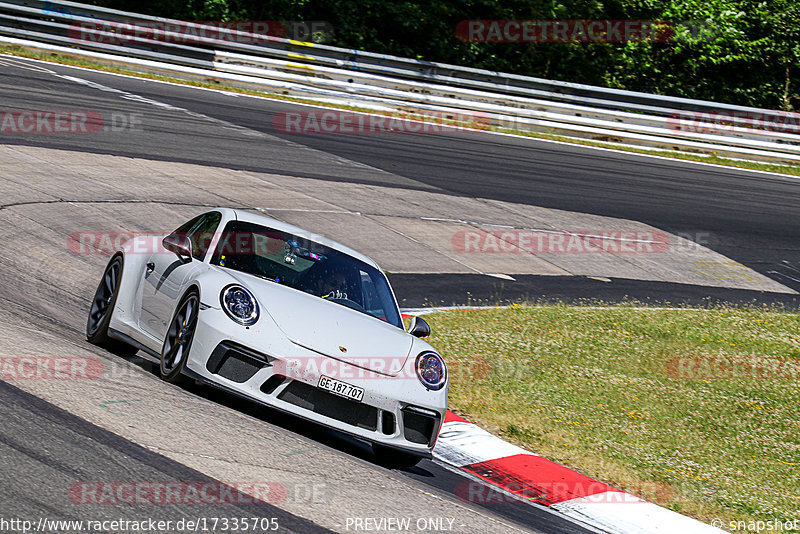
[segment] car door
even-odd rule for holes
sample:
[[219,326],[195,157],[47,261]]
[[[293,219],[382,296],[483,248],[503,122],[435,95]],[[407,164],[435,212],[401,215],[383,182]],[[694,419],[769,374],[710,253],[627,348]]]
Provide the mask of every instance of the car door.
[[188,262],[178,257],[175,253],[164,250],[154,252],[148,259],[143,275],[141,309],[139,325],[142,330],[159,340],[163,340],[174,311],[189,279],[194,277],[205,265],[203,261],[212,237],[221,220],[221,212],[208,212],[189,221],[173,232],[187,236],[192,245],[192,261]]

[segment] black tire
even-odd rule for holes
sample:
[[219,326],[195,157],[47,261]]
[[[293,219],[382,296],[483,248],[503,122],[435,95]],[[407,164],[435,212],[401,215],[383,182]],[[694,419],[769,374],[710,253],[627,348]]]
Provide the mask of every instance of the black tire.
[[186,383],[186,378],[182,373],[188,358],[196,327],[199,308],[199,297],[196,291],[192,290],[183,297],[176,308],[171,321],[162,347],[159,370],[161,378],[169,383]]
[[115,255],[108,263],[94,295],[87,319],[86,338],[89,342],[107,349],[119,355],[134,355],[138,349],[118,340],[108,338],[108,330],[121,285],[124,261],[122,255]]
[[395,449],[377,444],[373,444],[372,449],[377,463],[385,467],[394,468],[409,468],[415,466],[422,458],[422,457],[408,453]]

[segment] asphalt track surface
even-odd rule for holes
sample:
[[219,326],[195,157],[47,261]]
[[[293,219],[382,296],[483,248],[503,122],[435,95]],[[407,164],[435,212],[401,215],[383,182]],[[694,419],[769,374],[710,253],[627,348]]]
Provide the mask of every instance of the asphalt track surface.
[[584,305],[589,304],[623,303],[662,306],[774,306],[794,310],[800,307],[800,298],[793,294],[755,291],[664,282],[623,279],[598,279],[590,277],[574,276],[514,275],[514,281],[473,274],[458,275],[448,274],[424,274],[389,274],[393,287],[403,308],[422,308],[431,306],[490,305],[501,305],[518,302],[548,303],[565,302]]
[[[77,480],[105,481],[119,479],[121,473],[133,480],[143,481],[156,480],[166,483],[192,482],[202,484],[219,482],[108,432],[10,385],[0,381],[0,413],[3,423],[0,429],[0,456],[5,476],[0,491],[3,518],[47,518],[54,521],[100,521],[111,518],[123,517],[130,521],[145,521],[155,515],[145,507],[133,508],[124,504],[111,505],[112,510],[101,510],[81,505],[81,490],[72,492],[75,501],[65,506],[61,504]],[[241,517],[276,518],[282,532],[305,533],[330,532],[265,502],[245,503],[243,498],[233,497],[231,503],[186,505],[168,504],[158,507],[158,521],[171,521],[175,524],[182,520],[204,517]],[[24,476],[12,476],[20,471],[24,471]]]
[[[48,69],[217,119],[207,130],[198,130],[196,121],[162,117],[162,112],[151,103],[53,76],[37,68],[4,67],[0,58],[0,101],[3,109],[94,109],[109,113],[122,110],[144,113],[145,131],[134,135],[62,136],[2,136],[2,144],[54,148],[307,177],[316,179],[417,188],[463,196],[476,196],[638,220],[681,235],[703,235],[707,246],[800,291],[798,236],[800,185],[792,178],[676,162],[525,139],[476,133],[311,135],[282,134],[273,127],[274,114],[298,108],[294,105],[47,65]],[[153,469],[169,480],[204,480],[203,475],[60,410],[9,386],[0,385],[5,423],[1,435],[5,480],[2,514],[75,516],[76,510],[62,498],[47,499],[46,489],[76,479],[76,469],[93,469],[79,478],[97,480],[124,471],[128,479],[153,478]],[[632,281],[572,281],[555,277],[529,277],[513,283],[479,276],[396,275],[394,283],[406,306],[428,303],[465,303],[466,294],[453,294],[455,286],[497,301],[530,296],[619,300],[628,296],[666,300],[682,291],[688,302],[714,294],[722,300],[793,303],[792,297],[662,285]],[[198,386],[185,392],[194,402],[211,403],[213,410],[247,415],[252,425],[266,424],[303,438],[313,448],[344,461],[353,458],[371,465],[369,452],[359,443],[321,429],[300,429],[293,418],[254,412],[250,405]],[[86,313],[71,297],[59,297],[58,288],[48,288],[56,304],[27,299],[16,293],[22,279],[4,279],[0,291],[4,308],[21,321],[44,324],[72,344],[80,343],[79,321],[62,318]],[[537,508],[506,503],[471,503],[488,515],[541,532],[584,532],[581,528]],[[465,479],[430,461],[399,475],[446,500]],[[362,172],[352,176],[306,158],[307,148],[392,174]],[[286,139],[297,149],[271,145],[257,137],[243,141],[241,127]],[[259,512],[266,515],[282,513],[288,529],[304,520],[266,505]],[[389,485],[397,474],[374,465],[374,476]],[[131,360],[126,364],[152,374],[148,363]],[[97,509],[92,512],[101,517],[118,517],[114,510]],[[25,491],[24,484],[45,492]]]

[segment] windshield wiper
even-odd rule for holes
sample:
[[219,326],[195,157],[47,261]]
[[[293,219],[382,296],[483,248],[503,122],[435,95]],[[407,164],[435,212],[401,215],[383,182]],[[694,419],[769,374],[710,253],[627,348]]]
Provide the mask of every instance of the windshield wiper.
[[256,273],[247,273],[259,278],[276,283],[280,284],[280,280],[268,277],[268,276]]

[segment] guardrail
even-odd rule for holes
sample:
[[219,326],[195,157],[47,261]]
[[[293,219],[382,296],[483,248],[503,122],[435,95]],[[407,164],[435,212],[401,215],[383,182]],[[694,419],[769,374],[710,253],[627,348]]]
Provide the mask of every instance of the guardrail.
[[[528,130],[628,144],[692,151],[711,152],[734,157],[800,163],[800,115],[775,111],[568,83],[500,73],[313,44],[192,23],[125,12],[59,0],[0,0],[0,42],[77,55],[136,69],[195,79],[214,79],[226,84],[386,110],[444,114],[474,113],[482,122],[514,130]],[[223,38],[211,39],[193,35],[212,31]],[[145,33],[132,31],[136,27],[149,29]],[[783,124],[784,131],[774,131],[774,126]]]

